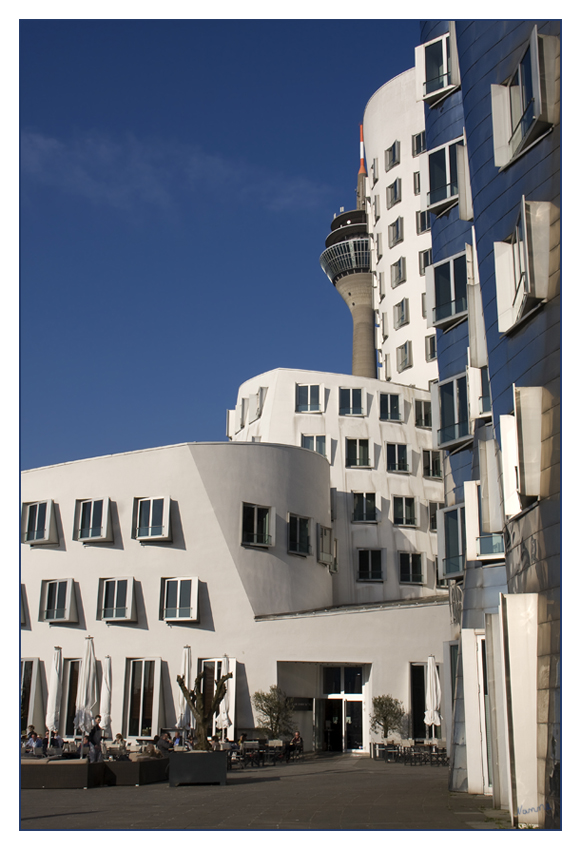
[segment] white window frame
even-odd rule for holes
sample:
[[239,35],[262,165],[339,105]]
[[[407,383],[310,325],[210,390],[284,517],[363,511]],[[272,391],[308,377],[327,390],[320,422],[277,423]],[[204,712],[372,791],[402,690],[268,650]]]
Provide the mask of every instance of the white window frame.
[[390,209],[396,204],[401,202],[402,198],[401,186],[402,184],[401,178],[397,177],[393,183],[387,186],[386,193],[386,208]]
[[[21,523],[21,542],[31,546],[42,545],[53,545],[59,543],[54,506],[54,503],[52,499],[34,501],[22,504]],[[44,513],[44,524],[42,528],[38,528],[38,521],[40,513]],[[29,529],[30,521],[34,518],[34,529]],[[39,511],[40,506],[45,506],[43,512]]]
[[[111,542],[113,539],[113,533],[112,524],[110,520],[110,501],[108,497],[99,497],[97,498],[76,500],[75,511],[75,518],[73,539],[84,544],[104,542]],[[102,502],[101,513],[101,526],[93,526],[95,511],[95,506],[97,502]],[[88,512],[90,519],[90,526],[86,529],[82,527],[83,515]],[[90,533],[87,535],[83,534],[87,529]],[[88,506],[86,510],[84,506]]]
[[393,318],[394,329],[396,330],[405,325],[409,324],[410,320],[409,307],[409,299],[404,297],[402,300],[394,305],[394,320]]
[[[403,496],[393,496],[393,522],[394,526],[415,528],[418,524],[418,519],[417,500],[415,497]],[[408,523],[407,520],[410,503],[413,505],[413,515]],[[398,517],[396,515],[396,502],[400,508],[401,506],[401,521],[398,521]]]
[[375,235],[375,244],[377,260],[378,262],[382,258],[383,254],[382,241],[382,233],[378,231]]
[[261,417],[267,392],[268,387],[259,387],[258,391],[250,396],[249,401],[248,419],[249,424]]
[[422,291],[421,296],[421,308],[422,318],[426,319],[427,317],[426,295],[426,293]]
[[417,172],[413,172],[413,192],[414,196],[420,195],[421,191],[421,180],[420,171],[415,171]]
[[[420,45],[415,48],[415,62],[416,100],[428,103],[431,107],[450,94],[460,86],[460,74],[454,21],[449,21],[449,31],[446,33]],[[441,43],[443,73],[433,80],[426,80],[426,50],[439,42]]]
[[370,169],[371,177],[371,186],[375,186],[379,178],[378,175],[379,171],[378,164],[378,159],[374,158],[371,163]]
[[[355,468],[372,468],[372,461],[370,451],[373,445],[372,443],[370,447],[370,442],[368,438],[346,438],[345,447],[345,464],[346,468],[354,469]],[[349,443],[356,443],[355,463],[349,463]],[[366,444],[365,451],[362,451],[363,447],[363,444]],[[361,461],[366,459],[367,463],[362,463]]]
[[317,524],[317,561],[331,567],[334,562],[334,544],[332,528]]
[[389,353],[385,353],[383,360],[384,378],[385,381],[390,381],[392,376],[391,369],[391,358]]
[[429,501],[428,506],[428,531],[433,532],[437,532],[437,512],[445,508],[445,503],[439,502]]
[[385,150],[385,172],[389,171],[400,163],[400,141],[395,140],[390,147]]
[[[403,421],[403,400],[401,395],[397,393],[388,393],[380,392],[378,402],[379,417],[380,421],[395,421],[399,422]],[[388,399],[386,403],[388,416],[386,417],[381,416],[382,403],[380,398],[385,397]],[[396,399],[397,401],[395,405],[393,404],[392,399]],[[397,407],[397,411],[393,409]]]
[[[161,581],[160,612],[160,620],[167,622],[199,622],[199,581],[197,577],[191,576],[164,577]],[[177,598],[178,606],[169,608],[166,604],[167,602],[168,584],[171,582],[177,582]],[[183,606],[179,605],[182,585],[184,582],[190,582],[190,606]]]
[[[322,414],[324,405],[324,386],[321,384],[297,384],[295,386],[295,412],[302,413],[313,413]],[[307,399],[306,404],[299,403],[299,391],[303,388],[307,388]],[[318,391],[317,395],[318,401],[313,400],[313,389],[316,387]],[[300,411],[299,407],[306,408]]]
[[[41,593],[39,615],[39,621],[57,624],[66,623],[78,623],[77,603],[73,578],[59,578],[50,580],[43,580],[41,586]],[[55,606],[49,609],[48,604],[52,586],[56,588]],[[59,597],[63,592],[62,588],[64,588],[64,606],[60,606],[56,607]],[[62,616],[57,616],[57,612],[62,612]]]
[[550,212],[551,204],[547,202],[529,202],[522,196],[518,215],[513,230],[506,241],[493,243],[495,267],[497,312],[499,333],[507,333],[524,321],[529,313],[552,296],[549,286],[550,222]]
[[[430,212],[424,210],[416,211],[416,230],[417,236],[431,231],[431,219]],[[423,227],[423,223],[427,224]]]
[[[460,136],[428,151],[425,157],[420,160],[420,178],[423,189],[420,198],[421,211],[439,214],[459,203],[461,187],[461,178],[460,171],[463,167],[466,143],[464,137]],[[441,152],[445,152],[444,156],[445,174],[445,184],[434,189],[431,188],[431,172],[430,161]],[[456,180],[452,180],[454,168],[456,172]],[[461,156],[457,153],[461,149]],[[462,178],[466,177],[463,172]]]
[[[261,548],[268,548],[275,546],[275,522],[276,512],[272,506],[261,505],[249,502],[242,502],[241,518],[240,537],[242,547]],[[258,531],[259,525],[259,511],[264,512],[268,521],[266,523],[267,527],[266,533]],[[253,531],[249,532],[245,527],[245,518],[250,516],[250,509],[253,509]],[[249,533],[252,537],[252,540],[248,539]]]
[[[557,36],[541,35],[534,24],[529,40],[509,78],[501,85],[491,85],[491,104],[493,131],[494,161],[496,166],[502,169],[510,164],[522,154],[558,121],[557,83],[557,56],[559,52],[559,40]],[[522,82],[521,67],[528,51],[530,59],[532,97],[522,113]],[[519,113],[512,115],[511,104],[511,88],[513,103],[516,107],[515,90],[518,89]],[[523,121],[526,126],[523,133]]]
[[[325,434],[301,434],[301,447],[306,449],[317,453],[324,457],[327,457],[327,442]],[[324,449],[325,450],[321,451],[317,448],[317,442],[321,440],[323,441]],[[313,446],[312,448],[308,446],[304,445],[305,440],[313,440]]]
[[391,287],[395,288],[406,281],[406,261],[405,257],[400,257],[397,261],[390,266],[391,283]]
[[[133,538],[142,543],[165,541],[171,541],[170,506],[170,497],[158,495],[157,496],[141,497],[135,497],[134,504]],[[150,502],[149,513],[150,524],[152,519],[152,511],[154,502],[163,502],[162,511],[162,520],[161,524],[139,526],[141,511],[141,505]],[[149,531],[160,529],[160,533],[141,533],[146,529]]]
[[[426,267],[426,296],[427,326],[445,329],[468,318],[468,287],[474,283],[472,252],[472,246],[466,243],[464,250],[445,259]],[[438,269],[449,266],[449,274],[451,301],[444,304],[437,305],[436,280]],[[463,300],[457,295],[456,276],[457,265],[464,257],[465,269],[465,289]]]
[[385,272],[381,271],[377,273],[378,283],[379,294],[380,302],[385,297],[386,293],[385,282],[384,277],[384,273]]
[[424,478],[437,479],[441,480],[443,476],[442,465],[442,455],[440,450],[428,449],[422,449],[422,460],[423,476]]
[[[378,510],[376,502],[376,492],[366,492],[352,491],[353,501],[352,523],[378,523]],[[367,503],[372,502],[372,506]],[[358,512],[358,507],[362,508]]]
[[418,252],[418,256],[419,272],[420,276],[425,276],[426,272],[426,268],[432,264],[432,250],[433,249],[429,248]]
[[[424,559],[422,553],[414,552],[408,552],[398,551],[399,584],[413,584],[420,585],[424,584],[424,569],[423,571]],[[408,566],[409,579],[403,578],[402,565],[402,561],[407,560]],[[417,564],[418,558],[420,570],[418,579],[418,573],[413,571],[413,565],[414,558]]]
[[389,334],[389,326],[388,313],[384,311],[381,315],[381,332],[383,341],[388,338]]
[[[363,387],[339,387],[339,416],[353,416],[360,417],[365,416],[366,393]],[[349,407],[341,406],[341,394],[347,392],[349,393]],[[354,400],[354,393],[360,393],[360,403],[358,406]]]
[[374,224],[378,221],[381,215],[380,198],[379,194],[374,195],[373,204]]
[[[311,537],[311,519],[294,513],[288,513],[288,542],[287,549],[288,553],[306,557],[312,554]],[[296,523],[296,542],[293,547],[291,540],[291,527]],[[301,531],[305,529],[307,533],[306,538],[306,545],[301,540]]]
[[397,365],[397,371],[400,373],[408,369],[413,367],[412,340],[408,340],[396,349]]
[[[470,427],[470,413],[467,376],[465,371],[433,385],[436,389],[437,406],[432,402],[432,430],[436,431],[437,437],[436,445],[440,448],[470,442],[473,438]],[[454,384],[453,394],[454,408],[454,422],[442,428],[442,415],[441,410],[442,388],[451,383]],[[463,380],[465,384],[466,404],[466,419],[459,418],[464,412],[461,408],[461,393],[459,386]]]
[[[412,453],[408,449],[408,445],[404,443],[387,442],[385,445],[386,459],[386,468],[388,473],[404,473],[409,474],[410,470],[410,466],[408,458]],[[390,459],[391,449],[393,449],[394,460],[390,463]]]
[[[382,549],[359,548],[357,558],[357,582],[382,582],[384,573],[383,564],[384,558]],[[367,570],[361,570],[362,559],[367,561]],[[379,561],[379,573],[377,569],[377,563],[375,565],[371,561]],[[370,553],[379,553],[374,557]],[[361,556],[366,555],[368,556],[365,558]]]
[[[129,576],[100,578],[99,582],[97,615],[97,619],[107,622],[135,622],[137,619],[134,588],[134,578]],[[115,603],[113,608],[106,608],[105,604],[107,588],[108,585],[113,585],[114,589],[114,599]],[[119,582],[126,582],[125,601],[125,606],[117,606],[118,598]]]
[[[125,713],[124,734],[126,738],[137,739],[152,739],[154,735],[160,728],[161,662],[161,657],[146,656],[144,657],[126,658],[125,693]],[[143,727],[143,714],[145,694],[143,686],[143,680],[146,662],[153,662],[153,685],[152,708],[151,727]],[[141,679],[139,691],[140,695],[140,707],[138,719],[138,732],[133,732],[130,727],[132,703],[131,694],[131,689],[133,678],[134,664],[142,662],[141,673]]]
[[388,225],[388,239],[389,247],[392,248],[404,240],[404,222],[403,217],[400,216]]
[[412,157],[417,157],[422,153],[426,151],[426,147],[425,130],[423,130],[419,133],[412,135]]
[[[432,426],[432,405],[431,400],[419,399],[415,399],[415,426],[421,428],[426,428],[431,430]],[[429,422],[426,421],[428,417],[426,414],[429,410]],[[418,409],[422,412],[418,416]]]
[[432,334],[425,337],[425,356],[426,362],[430,362],[437,359],[436,335]]
[[[465,504],[461,503],[438,510],[437,515],[438,566],[439,577],[443,579],[458,578],[464,575],[466,564],[466,539]],[[445,516],[453,512],[457,512],[457,537],[454,543],[454,554],[447,558],[446,522]]]

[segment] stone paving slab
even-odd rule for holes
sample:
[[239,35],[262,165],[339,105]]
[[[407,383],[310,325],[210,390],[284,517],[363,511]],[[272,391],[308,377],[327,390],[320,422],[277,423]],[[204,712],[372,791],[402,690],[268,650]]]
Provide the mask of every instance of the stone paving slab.
[[21,791],[21,830],[333,830],[467,830],[512,829],[508,813],[492,809],[492,797],[452,793],[448,789],[448,769],[441,767],[388,764],[360,756],[339,755],[327,758],[313,758],[282,765],[229,771],[227,786],[179,786],[171,789],[167,782],[137,787],[125,786],[85,789],[31,789]]

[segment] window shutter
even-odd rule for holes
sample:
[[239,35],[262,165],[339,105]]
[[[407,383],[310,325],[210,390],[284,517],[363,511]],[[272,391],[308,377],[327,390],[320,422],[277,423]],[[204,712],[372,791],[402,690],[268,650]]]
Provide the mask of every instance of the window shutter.
[[509,140],[511,135],[510,120],[509,90],[507,86],[501,85],[491,85],[491,98],[493,133],[494,163],[496,167],[502,167],[510,161]]
[[498,317],[498,330],[502,333],[510,329],[514,322],[513,300],[514,296],[514,275],[512,247],[509,243],[503,242],[493,242],[495,269],[497,313]]
[[466,142],[464,139],[464,144],[455,146],[456,152],[459,205],[459,219],[465,221],[469,221],[473,219],[473,209],[468,156]]

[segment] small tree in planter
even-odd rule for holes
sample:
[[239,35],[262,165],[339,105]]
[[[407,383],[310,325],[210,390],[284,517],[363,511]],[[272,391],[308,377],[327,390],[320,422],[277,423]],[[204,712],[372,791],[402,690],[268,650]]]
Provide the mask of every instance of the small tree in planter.
[[293,728],[292,724],[293,702],[292,698],[287,697],[284,691],[279,686],[273,685],[268,692],[256,691],[252,698],[253,704],[259,715],[259,721],[266,732],[274,739],[278,739],[283,735],[290,735]]
[[196,738],[195,749],[205,751],[212,750],[208,738],[208,729],[214,715],[218,712],[220,704],[226,693],[226,681],[234,676],[232,672],[223,676],[218,680],[209,711],[205,712],[202,688],[203,671],[196,677],[193,691],[188,691],[182,676],[177,675],[177,682],[196,721]]
[[374,732],[382,731],[384,739],[388,737],[390,732],[400,731],[405,715],[403,703],[390,695],[381,695],[372,698],[373,712],[370,716],[371,722],[371,730]]

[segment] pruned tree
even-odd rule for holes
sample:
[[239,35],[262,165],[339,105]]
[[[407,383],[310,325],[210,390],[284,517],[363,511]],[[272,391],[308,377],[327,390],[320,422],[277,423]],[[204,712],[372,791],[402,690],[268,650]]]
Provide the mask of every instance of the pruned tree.
[[370,716],[371,722],[371,730],[374,732],[382,731],[384,738],[387,738],[390,732],[400,732],[405,715],[403,703],[390,695],[381,695],[372,698],[373,712]]
[[188,691],[182,676],[177,675],[177,682],[196,721],[196,737],[195,750],[210,750],[211,746],[208,740],[208,728],[214,715],[218,713],[220,704],[226,693],[226,681],[234,676],[232,672],[223,676],[218,680],[209,710],[205,711],[204,698],[202,687],[203,671],[196,677],[193,690]]
[[251,697],[254,707],[258,713],[261,726],[273,739],[278,739],[285,735],[290,735],[293,729],[292,722],[292,717],[294,705],[292,698],[286,696],[285,692],[278,685],[273,685],[268,692],[258,691]]

